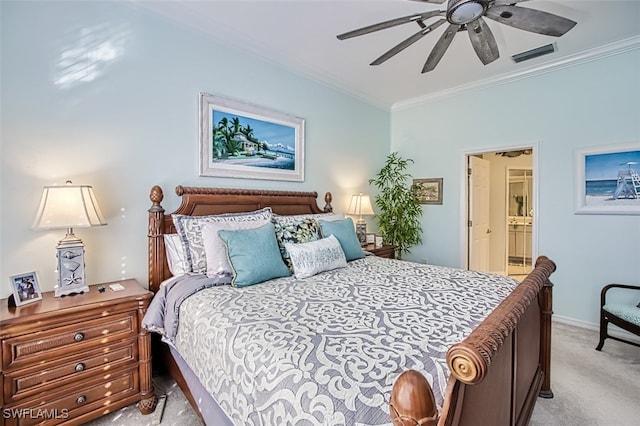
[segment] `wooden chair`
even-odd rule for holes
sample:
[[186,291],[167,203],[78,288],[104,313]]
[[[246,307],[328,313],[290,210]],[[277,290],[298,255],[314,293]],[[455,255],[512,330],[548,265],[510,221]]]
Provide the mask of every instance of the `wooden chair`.
[[637,306],[632,303],[606,303],[606,294],[610,289],[615,288],[634,290],[640,290],[640,286],[636,286],[620,284],[609,284],[604,287],[601,292],[600,327],[600,340],[596,350],[600,351],[604,344],[605,339],[609,338],[640,347],[639,343],[612,336],[608,334],[608,324],[611,323],[635,335],[640,336],[640,302]]

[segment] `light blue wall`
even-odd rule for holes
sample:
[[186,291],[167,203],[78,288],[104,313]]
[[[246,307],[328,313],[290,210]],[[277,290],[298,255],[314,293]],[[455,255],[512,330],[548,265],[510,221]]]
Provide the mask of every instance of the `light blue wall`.
[[538,144],[539,181],[539,254],[547,255],[557,263],[558,268],[554,276],[554,310],[558,316],[591,323],[598,323],[599,291],[607,282],[640,283],[640,216],[574,215],[574,158],[576,150],[601,145],[640,141],[640,49],[495,87],[466,92],[435,102],[392,112],[392,150],[416,160],[411,172],[414,177],[444,177],[444,200],[441,206],[424,206],[423,226],[424,245],[414,248],[408,259],[428,259],[433,263],[460,267],[463,239],[461,235],[463,157],[465,152],[481,152],[487,147]]
[[[1,1],[1,177],[0,298],[10,294],[9,275],[37,270],[43,291],[52,289],[55,282],[55,246],[65,231],[35,231],[30,228],[44,185],[61,184],[66,180],[93,185],[109,225],[105,227],[75,229],[86,245],[87,279],[93,283],[133,276],[145,284],[147,277],[147,226],[148,192],[155,183],[164,187],[166,211],[173,211],[179,203],[172,189],[178,184],[189,185],[300,190],[320,192],[333,191],[335,209],[344,210],[352,193],[367,190],[368,180],[389,151],[390,114],[316,82],[281,70],[262,60],[242,54],[141,11],[116,2],[31,2]],[[306,178],[304,183],[198,177],[198,95],[200,91],[227,96],[305,118],[306,122]]]

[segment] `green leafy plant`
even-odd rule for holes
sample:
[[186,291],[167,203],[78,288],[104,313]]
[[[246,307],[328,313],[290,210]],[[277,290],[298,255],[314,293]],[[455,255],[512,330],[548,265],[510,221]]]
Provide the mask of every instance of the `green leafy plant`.
[[378,190],[375,200],[380,212],[376,217],[379,230],[385,243],[395,245],[397,249],[397,257],[400,258],[403,253],[410,253],[410,247],[422,243],[422,232],[420,220],[423,211],[419,202],[421,191],[420,185],[410,183],[412,178],[406,171],[409,164],[413,163],[413,159],[404,159],[394,152],[388,156],[383,167],[369,183],[376,186]]

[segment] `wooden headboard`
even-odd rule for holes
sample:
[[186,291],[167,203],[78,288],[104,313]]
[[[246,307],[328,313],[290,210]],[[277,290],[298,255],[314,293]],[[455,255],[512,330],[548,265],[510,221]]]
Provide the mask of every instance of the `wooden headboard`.
[[324,197],[325,203],[324,209],[317,206],[317,192],[284,191],[195,187],[176,186],[175,193],[181,197],[181,204],[173,213],[165,215],[165,211],[161,204],[164,197],[162,189],[156,185],[151,189],[150,198],[152,205],[148,211],[148,232],[149,290],[156,292],[163,281],[171,276],[166,259],[163,234],[176,233],[171,214],[177,214],[195,216],[229,213],[248,212],[261,209],[265,207],[271,207],[274,213],[281,215],[290,215],[331,212],[332,193],[327,192]]

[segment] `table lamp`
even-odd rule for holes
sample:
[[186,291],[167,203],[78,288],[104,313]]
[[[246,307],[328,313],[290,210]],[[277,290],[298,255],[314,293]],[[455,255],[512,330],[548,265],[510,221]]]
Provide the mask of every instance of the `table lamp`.
[[361,244],[362,245],[366,245],[366,222],[363,218],[363,215],[374,215],[369,195],[364,195],[360,193],[353,196],[347,212],[347,214],[358,216],[358,219],[356,223],[356,233]]
[[33,225],[34,229],[66,229],[66,236],[57,244],[57,261],[58,283],[55,289],[55,297],[77,293],[88,292],[89,288],[85,280],[84,243],[73,232],[73,227],[86,227],[106,225],[93,191],[93,187],[86,185],[73,185],[71,181],[67,181],[65,186],[45,186]]

